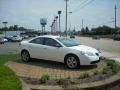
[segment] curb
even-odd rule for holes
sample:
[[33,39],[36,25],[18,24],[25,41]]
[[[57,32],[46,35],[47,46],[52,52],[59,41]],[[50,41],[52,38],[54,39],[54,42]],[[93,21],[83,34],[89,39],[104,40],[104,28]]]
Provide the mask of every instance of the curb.
[[[53,86],[51,85],[35,85],[27,84],[22,80],[21,80],[24,85],[24,87],[27,87],[22,90],[66,90],[64,89],[69,90],[69,89],[72,90],[107,90],[111,89],[112,90],[111,87],[113,87],[118,84],[120,84],[120,71],[118,74],[110,77],[110,78],[103,80],[90,83],[79,84],[75,85],[62,86],[58,85]],[[118,89],[113,89],[116,90]]]

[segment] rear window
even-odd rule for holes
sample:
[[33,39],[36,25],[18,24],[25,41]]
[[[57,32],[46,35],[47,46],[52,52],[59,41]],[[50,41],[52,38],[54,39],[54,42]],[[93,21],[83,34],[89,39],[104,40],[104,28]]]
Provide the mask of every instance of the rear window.
[[40,44],[44,44],[43,43],[44,38],[38,37],[40,38],[36,38],[30,41],[30,43]]

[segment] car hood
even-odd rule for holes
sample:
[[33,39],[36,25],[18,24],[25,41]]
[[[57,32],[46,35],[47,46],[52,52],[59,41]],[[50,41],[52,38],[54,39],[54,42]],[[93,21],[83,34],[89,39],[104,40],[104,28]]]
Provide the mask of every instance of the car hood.
[[76,46],[70,47],[70,48],[81,51],[86,52],[93,52],[97,53],[100,52],[96,49],[85,45],[78,45],[80,46]]

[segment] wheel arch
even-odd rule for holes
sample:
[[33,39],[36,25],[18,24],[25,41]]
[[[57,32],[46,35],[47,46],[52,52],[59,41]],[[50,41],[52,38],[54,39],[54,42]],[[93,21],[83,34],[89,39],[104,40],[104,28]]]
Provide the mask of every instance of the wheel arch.
[[80,63],[80,60],[78,56],[79,55],[77,55],[73,53],[69,53],[65,55],[64,60],[64,64],[66,59],[69,55],[72,55],[76,57],[77,57],[77,58]]
[[29,53],[29,55],[30,55],[29,51],[25,49],[21,50],[21,56],[24,51],[25,51]]

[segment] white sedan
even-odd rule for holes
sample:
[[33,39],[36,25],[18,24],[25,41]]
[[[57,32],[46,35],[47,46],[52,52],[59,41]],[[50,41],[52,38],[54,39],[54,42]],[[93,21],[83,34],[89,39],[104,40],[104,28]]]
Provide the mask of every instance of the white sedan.
[[48,35],[44,36],[40,36],[30,39],[31,40],[22,41],[20,44],[21,59],[25,62],[31,61],[29,60],[32,58],[47,60],[55,61],[64,63],[67,67],[73,69],[71,68],[75,68],[79,66],[80,65],[90,65],[95,64],[99,62],[101,58],[101,52],[98,50],[94,48],[87,46],[83,45],[72,39],[64,37]]

